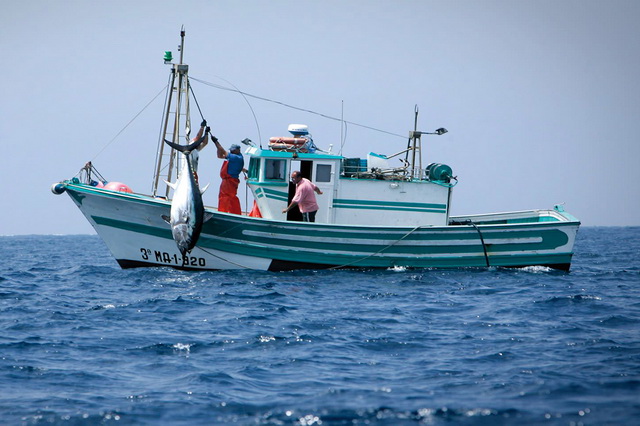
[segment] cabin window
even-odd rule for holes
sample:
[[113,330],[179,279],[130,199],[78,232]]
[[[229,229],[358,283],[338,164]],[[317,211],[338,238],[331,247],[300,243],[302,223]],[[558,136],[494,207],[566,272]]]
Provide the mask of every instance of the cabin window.
[[251,158],[249,164],[248,175],[249,179],[251,179],[255,180],[259,179],[259,162],[260,160],[256,158]]
[[331,165],[328,165],[318,164],[316,168],[316,172],[315,181],[318,182],[330,182],[331,180]]
[[285,167],[285,160],[277,160],[267,159],[265,162],[265,179],[270,180],[278,180],[285,181],[286,170]]

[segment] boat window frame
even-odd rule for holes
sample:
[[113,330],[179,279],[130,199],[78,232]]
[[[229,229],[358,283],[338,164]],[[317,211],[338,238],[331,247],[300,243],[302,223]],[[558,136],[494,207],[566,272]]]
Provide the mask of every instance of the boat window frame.
[[260,167],[261,159],[259,158],[251,157],[249,161],[248,175],[248,179],[253,180],[259,180],[260,176],[260,172],[261,168]]
[[[275,182],[288,183],[288,163],[287,159],[279,158],[263,158],[264,163],[262,171],[263,181],[266,182]],[[282,172],[282,178],[267,177],[269,176],[267,174],[269,169],[269,162],[275,163],[278,162],[282,162],[282,167],[280,171]]]
[[[334,179],[334,172],[335,164],[332,162],[326,162],[316,161],[314,169],[314,182],[318,183],[329,184],[333,183]],[[321,173],[319,173],[319,167],[329,167],[328,174],[328,180],[320,180],[320,177],[323,177]]]

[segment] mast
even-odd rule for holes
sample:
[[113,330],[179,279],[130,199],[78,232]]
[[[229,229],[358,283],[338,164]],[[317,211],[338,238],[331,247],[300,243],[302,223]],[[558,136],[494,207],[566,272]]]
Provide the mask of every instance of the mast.
[[[169,153],[165,153],[165,139],[177,144],[179,143],[181,125],[183,124],[185,131],[184,136],[188,142],[190,131],[190,127],[188,87],[188,65],[183,63],[185,31],[183,26],[180,33],[181,41],[179,46],[180,58],[177,64],[172,63],[172,52],[166,51],[164,58],[165,64],[171,64],[171,76],[167,94],[161,133],[158,143],[157,160],[154,174],[152,192],[153,196],[159,196],[158,186],[161,178],[171,181],[175,171],[176,175],[179,166],[175,150],[167,147]],[[168,198],[170,187],[166,186],[163,197]]]
[[[423,134],[428,135],[442,135],[448,132],[445,128],[442,127],[437,129],[433,132],[429,132],[417,131],[418,111],[418,107],[416,104],[415,109],[414,130],[409,132],[409,139],[407,151],[406,161],[408,161],[408,151],[412,152],[412,156],[410,165],[411,169],[410,174],[410,179],[412,180],[417,177],[418,179],[422,180],[425,175],[425,172],[422,167],[421,142],[421,137]],[[416,156],[418,164],[416,169]]]
[[421,136],[422,132],[417,132],[418,111],[418,107],[416,104],[415,107],[414,131],[410,132],[409,137],[411,141],[411,150],[412,156],[410,165],[411,169],[410,174],[410,178],[414,179],[416,172],[416,154],[418,158],[418,167],[420,175],[418,178],[421,178],[422,172],[421,149]]

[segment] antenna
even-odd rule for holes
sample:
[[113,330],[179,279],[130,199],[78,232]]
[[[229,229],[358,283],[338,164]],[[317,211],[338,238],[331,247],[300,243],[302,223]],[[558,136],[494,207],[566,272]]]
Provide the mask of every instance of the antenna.
[[182,25],[181,30],[180,37],[181,35],[181,42],[179,47],[178,47],[180,54],[180,64],[183,64],[184,43],[185,35],[186,33],[184,29],[184,25]]
[[418,154],[418,166],[419,174],[418,178],[422,179],[423,168],[422,170],[421,147],[421,137],[423,134],[432,135],[441,135],[447,133],[447,129],[442,127],[437,129],[433,132],[427,132],[417,131],[418,112],[419,112],[417,104],[415,105],[414,130],[409,132],[409,144],[408,149],[412,151],[411,170],[410,178],[413,179],[415,176],[416,168],[415,160],[416,162],[416,154]]
[[339,155],[342,155],[342,151],[344,143],[344,100],[342,100],[341,103],[341,139]]

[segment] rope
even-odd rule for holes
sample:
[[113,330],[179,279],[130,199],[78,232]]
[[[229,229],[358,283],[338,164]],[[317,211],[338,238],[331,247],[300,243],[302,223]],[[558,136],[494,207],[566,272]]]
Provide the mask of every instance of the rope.
[[396,241],[384,247],[380,250],[372,254],[356,260],[352,262],[345,264],[329,268],[327,268],[331,270],[333,269],[337,269],[352,265],[356,263],[374,256],[391,247],[403,240],[414,232],[422,227],[422,225],[419,225],[406,234],[402,237]]
[[245,215],[249,216],[248,201],[248,190],[249,192],[248,186],[247,177],[245,173]]
[[239,264],[223,258],[214,254],[207,250],[199,246],[195,246],[198,248],[211,256],[215,257],[225,262],[232,264],[241,268],[248,269],[254,269],[247,266],[241,265]]
[[[374,256],[395,245],[406,238],[413,233],[422,227],[419,225],[407,233],[402,237],[394,242],[384,247],[378,251],[367,256],[361,258],[349,263],[341,265],[328,268],[330,270],[342,268],[352,265],[356,263],[367,259]],[[229,260],[214,254],[200,246],[195,246],[206,253],[223,261],[245,269],[253,269],[253,268],[233,262]]]
[[204,120],[204,116],[203,115],[200,107],[194,92],[193,91],[192,87],[189,82],[187,82],[189,90],[190,90],[193,98],[195,102],[199,112],[201,116],[201,119]]
[[150,104],[154,102],[157,97],[161,94],[166,91],[168,85],[162,88],[160,92],[154,96],[154,98],[150,101],[121,129],[103,148],[90,160],[91,162],[95,160],[111,143],[115,141],[116,138],[138,117]]
[[[328,270],[343,268],[354,264],[360,262],[369,258],[377,255],[391,247],[397,244],[419,229],[424,226],[420,225],[414,228],[399,239],[388,245],[384,247],[376,252],[369,255],[356,260],[352,262],[341,265],[328,268]],[[223,261],[245,269],[253,269],[253,268],[233,262],[229,260],[222,257],[218,256],[203,248],[199,246],[195,246],[206,253]],[[487,266],[489,266],[488,263],[488,258],[487,261]],[[483,244],[484,247],[484,241]],[[486,256],[486,250],[485,253]]]
[[[395,245],[406,238],[413,233],[423,226],[419,225],[414,228],[399,239],[392,243],[384,247],[378,251],[367,256],[361,258],[349,263],[341,265],[328,268],[330,270],[337,269],[352,265],[356,263],[367,259],[374,256]],[[206,253],[223,261],[245,269],[253,269],[253,268],[233,262],[229,260],[214,254],[200,246],[195,246]]]
[[361,124],[349,121],[343,120],[339,118],[331,116],[311,110],[295,106],[279,101],[251,94],[238,90],[214,84],[206,81],[191,77],[191,79],[206,85],[222,90],[239,93],[241,95],[264,101],[273,103],[292,109],[320,116],[335,121],[340,121],[360,127],[390,135],[404,139],[406,138],[406,136],[390,132],[384,130]]
[[85,176],[84,183],[91,184],[92,180],[92,172],[100,182],[105,182],[107,181],[98,171],[92,164],[91,160],[85,164],[79,171],[76,175],[82,182],[82,178],[83,172]]
[[468,219],[466,223],[474,227],[478,233],[481,241],[484,253],[487,268],[488,267],[490,267],[490,264],[486,247],[483,236],[480,230],[474,222]]

